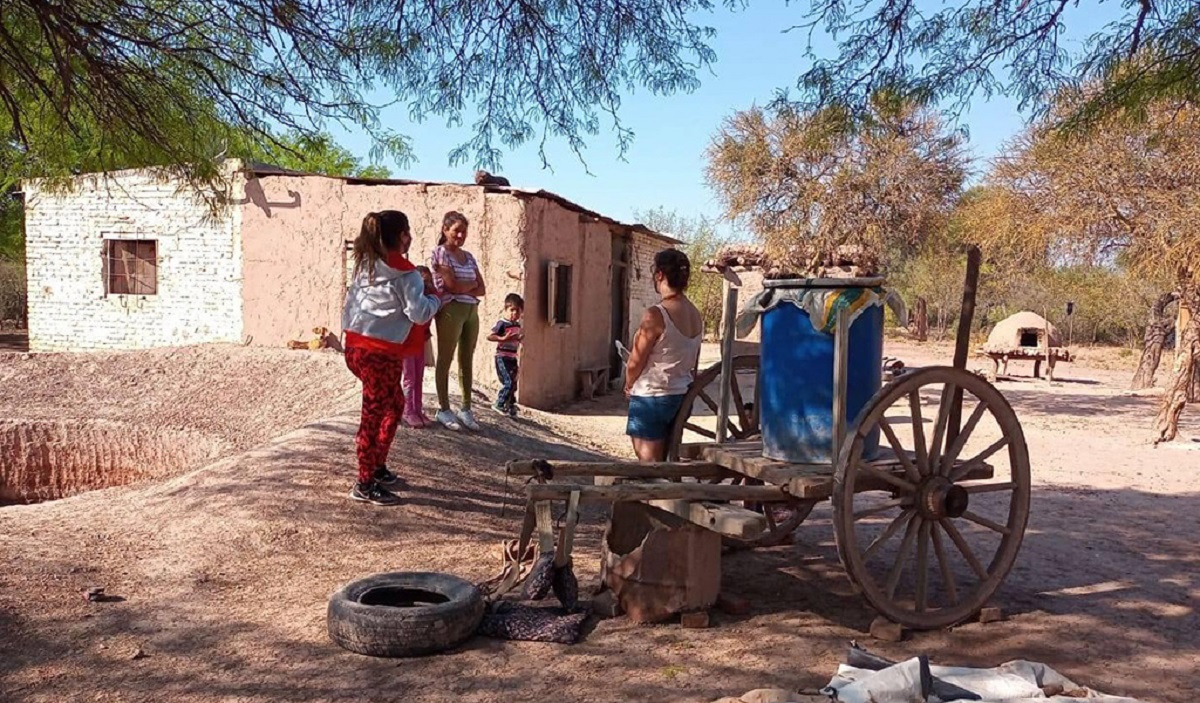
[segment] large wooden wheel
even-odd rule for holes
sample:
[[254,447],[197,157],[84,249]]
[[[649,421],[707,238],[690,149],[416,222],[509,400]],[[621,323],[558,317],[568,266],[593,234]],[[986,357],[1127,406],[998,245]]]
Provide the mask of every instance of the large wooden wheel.
[[[1001,585],[1016,560],[1029,513],[1030,475],[1027,447],[1016,414],[1000,393],[990,383],[964,370],[947,367],[920,368],[881,389],[860,414],[841,449],[832,498],[838,554],[850,577],[878,613],[911,629],[938,629],[961,623],[977,613]],[[865,438],[875,430],[880,430],[881,458],[864,462]],[[950,418],[962,423],[955,433]]]
[[[667,461],[680,460],[680,448],[684,443],[715,442],[720,393],[720,363],[698,373],[690,387],[675,418],[668,440]],[[726,425],[728,439],[743,440],[759,437],[761,431],[759,423],[758,380],[760,360],[757,355],[735,356],[732,364],[735,380],[731,387],[732,400]]]
[[[715,442],[720,392],[720,363],[697,374],[674,421],[667,448],[667,461],[680,460],[680,448],[684,443]],[[751,440],[759,437],[761,433],[759,418],[759,378],[760,358],[756,355],[735,356],[732,365],[735,381],[731,387],[731,403],[726,427],[729,440]],[[807,517],[817,501],[791,500],[784,502],[760,503],[742,503],[743,507],[763,513],[767,522],[767,531],[754,540],[739,540],[727,537],[725,542],[734,547],[762,547],[775,546],[789,540],[792,533]],[[739,477],[724,481],[731,484],[762,484],[754,479]]]

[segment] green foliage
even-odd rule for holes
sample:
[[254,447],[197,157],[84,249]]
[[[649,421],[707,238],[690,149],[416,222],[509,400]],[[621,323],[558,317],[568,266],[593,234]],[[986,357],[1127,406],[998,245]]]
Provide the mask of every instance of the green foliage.
[[23,261],[24,249],[24,242],[23,223],[24,215],[22,202],[9,194],[0,194],[0,263],[7,261]]
[[[1022,271],[986,260],[981,271],[974,328],[984,334],[1006,317],[1026,309],[1044,316],[1066,336],[1071,329],[1073,344],[1099,344],[1136,345],[1141,341],[1151,304],[1166,289],[1164,282],[1149,280],[1129,270],[1111,267],[1089,266],[1058,267],[1044,266],[1030,271]],[[955,252],[927,249],[904,263],[889,279],[889,283],[901,293],[912,314],[917,296],[927,299],[931,338],[942,339],[954,334],[960,309],[966,256]],[[1073,320],[1066,315],[1066,302],[1074,302]]]
[[638,86],[659,94],[690,90],[698,85],[697,74],[716,59],[706,43],[713,31],[694,23],[696,12],[712,9],[711,0],[598,0],[594,2],[446,0],[412,3],[389,0],[271,0],[263,3],[234,0],[5,0],[0,17],[0,133],[32,162],[21,171],[51,176],[84,161],[89,172],[144,165],[173,165],[198,182],[215,177],[214,160],[231,143],[229,132],[268,142],[272,134],[299,132],[312,135],[331,122],[366,131],[374,137],[373,162],[386,155],[402,163],[411,155],[406,140],[379,122],[379,107],[397,103],[408,106],[413,122],[436,116],[456,125],[473,114],[472,137],[451,152],[451,161],[496,166],[501,150],[534,140],[562,139],[579,154],[585,136],[597,134],[608,121],[624,150],[633,136],[617,117],[621,92]]
[[26,278],[24,264],[0,259],[0,320],[16,320],[23,323],[26,316]]
[[685,243],[680,247],[688,256],[693,270],[687,292],[689,297],[698,308],[704,320],[706,335],[716,335],[719,331],[722,309],[722,279],[718,275],[701,273],[700,268],[704,262],[713,257],[718,250],[732,242],[731,238],[721,235],[716,229],[714,221],[702,216],[686,216],[660,206],[649,211],[635,213],[635,218],[650,228],[681,240]]
[[1088,86],[1087,97],[1059,116],[1059,126],[1090,129],[1118,112],[1132,117],[1164,99],[1200,102],[1200,5],[1190,0],[1123,2],[1118,18],[1082,42],[1062,41],[1070,25],[1089,23],[1089,12],[1103,0],[975,0],[938,4],[873,0],[850,4],[840,0],[812,0],[798,31],[821,30],[836,38],[838,51],[833,57],[817,57],[797,82],[804,108],[835,106],[857,116],[867,114],[873,94],[883,91],[928,105],[965,107],[973,96],[1007,95],[1017,97],[1022,107],[1045,111],[1060,88]]

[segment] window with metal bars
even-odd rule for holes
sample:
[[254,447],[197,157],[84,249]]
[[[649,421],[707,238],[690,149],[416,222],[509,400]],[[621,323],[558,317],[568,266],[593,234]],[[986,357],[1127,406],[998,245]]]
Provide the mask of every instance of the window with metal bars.
[[144,239],[105,239],[103,243],[103,255],[105,290],[106,295],[157,295],[157,241]]

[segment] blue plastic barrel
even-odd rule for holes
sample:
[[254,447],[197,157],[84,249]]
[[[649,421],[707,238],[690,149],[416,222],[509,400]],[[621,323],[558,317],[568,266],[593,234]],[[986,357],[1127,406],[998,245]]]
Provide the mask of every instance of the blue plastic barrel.
[[[831,455],[834,429],[833,406],[834,335],[814,328],[808,314],[797,305],[785,301],[766,311],[761,318],[760,418],[765,458],[799,463],[834,464],[836,459]],[[880,388],[882,380],[883,310],[881,305],[868,305],[855,319],[849,331],[846,425],[848,429],[859,412]],[[836,279],[815,279],[808,281],[785,282],[771,287],[778,289],[853,287],[838,284]],[[877,427],[865,440],[864,458],[873,458],[878,450],[879,432]]]

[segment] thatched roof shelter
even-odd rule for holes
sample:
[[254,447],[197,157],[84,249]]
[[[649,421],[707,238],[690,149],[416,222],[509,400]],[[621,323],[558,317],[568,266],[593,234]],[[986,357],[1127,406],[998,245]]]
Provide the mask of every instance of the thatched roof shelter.
[[[1062,346],[1062,337],[1056,328],[1041,316],[1031,311],[1021,311],[1003,320],[993,328],[984,347],[986,351],[1002,352],[1033,348]],[[1048,345],[1044,338],[1049,334]]]

